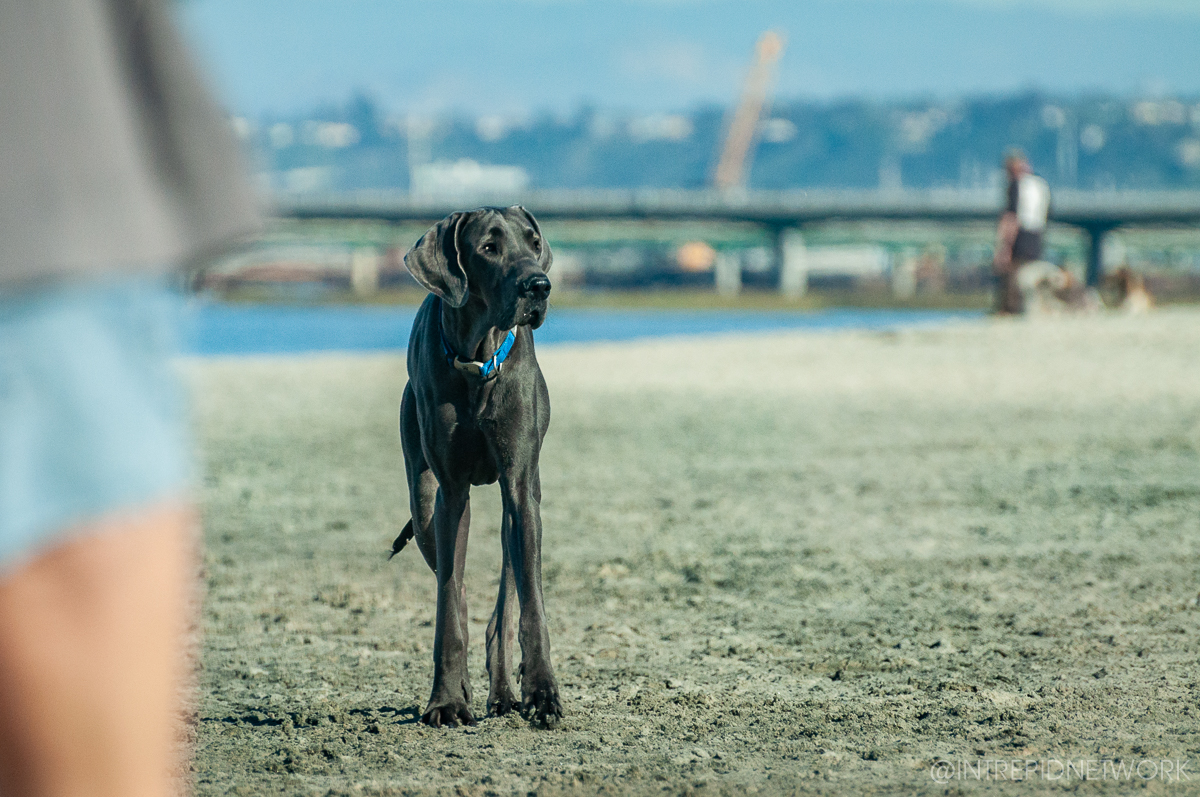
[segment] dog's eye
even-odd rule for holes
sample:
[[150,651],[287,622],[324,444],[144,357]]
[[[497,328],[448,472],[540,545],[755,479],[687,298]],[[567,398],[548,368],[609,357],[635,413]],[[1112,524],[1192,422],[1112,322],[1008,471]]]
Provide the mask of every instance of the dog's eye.
[[537,252],[541,252],[541,243],[540,239],[534,239],[532,243],[533,249]]
[[482,251],[489,254],[494,254],[497,252],[497,248],[494,243],[488,242],[483,245]]

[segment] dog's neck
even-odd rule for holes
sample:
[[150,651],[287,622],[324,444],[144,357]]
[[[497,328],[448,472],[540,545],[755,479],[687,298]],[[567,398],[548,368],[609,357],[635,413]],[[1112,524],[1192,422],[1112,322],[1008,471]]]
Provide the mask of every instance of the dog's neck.
[[487,308],[481,299],[471,296],[462,308],[452,308],[444,301],[439,300],[441,329],[445,340],[453,350],[454,355],[463,361],[483,361],[489,359],[503,343],[510,330],[500,329],[489,323]]

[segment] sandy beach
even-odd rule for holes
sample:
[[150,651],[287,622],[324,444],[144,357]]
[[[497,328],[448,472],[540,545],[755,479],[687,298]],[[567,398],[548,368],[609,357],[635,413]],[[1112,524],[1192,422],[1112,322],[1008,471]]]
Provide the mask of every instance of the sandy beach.
[[[388,562],[386,552],[409,514],[395,417],[405,376],[403,358],[377,355],[187,360],[203,457],[207,592],[194,775],[198,795],[959,793],[979,789],[977,761],[1099,760],[1087,789],[1116,794],[1146,785],[1158,793],[1200,794],[1200,311],[1167,309],[1148,316],[973,322],[891,333],[793,333],[547,347],[538,352],[551,391],[553,418],[542,459],[546,602],[566,717],[556,731],[537,730],[518,717],[484,720],[475,728],[433,731],[416,722],[431,687],[434,579],[414,548]],[[467,578],[476,713],[487,695],[482,633],[494,602],[500,557],[498,492],[476,487]],[[1020,794],[1079,787],[1078,780],[1025,771]],[[1153,778],[1120,767],[1156,761]]]

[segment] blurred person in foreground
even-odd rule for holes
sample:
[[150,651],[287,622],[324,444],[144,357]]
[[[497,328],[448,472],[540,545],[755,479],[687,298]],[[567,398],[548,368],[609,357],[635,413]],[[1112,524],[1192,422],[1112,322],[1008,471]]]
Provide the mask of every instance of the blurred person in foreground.
[[1050,201],[1049,187],[1045,180],[1033,174],[1030,164],[1022,152],[1013,149],[1005,157],[1005,168],[1009,179],[1006,207],[998,223],[996,244],[993,263],[996,282],[994,312],[998,314],[1018,314],[1024,311],[1022,294],[1017,277],[1022,265],[1042,260],[1043,236],[1047,223]]
[[0,4],[0,370],[0,794],[149,797],[171,794],[179,700],[185,679],[184,640],[195,571],[195,516],[189,496],[190,464],[182,393],[169,364],[180,300],[170,289],[172,267],[253,230],[257,220],[227,125],[193,72],[163,4],[150,0],[6,0]]

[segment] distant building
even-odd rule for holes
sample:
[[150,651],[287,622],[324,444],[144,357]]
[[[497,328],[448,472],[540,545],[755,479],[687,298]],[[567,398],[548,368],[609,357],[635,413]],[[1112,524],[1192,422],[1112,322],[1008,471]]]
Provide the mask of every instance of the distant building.
[[525,169],[515,166],[481,164],[471,159],[461,159],[455,162],[440,161],[413,166],[410,192],[415,196],[438,199],[468,199],[493,196],[503,197],[517,194],[529,186],[529,176]]

